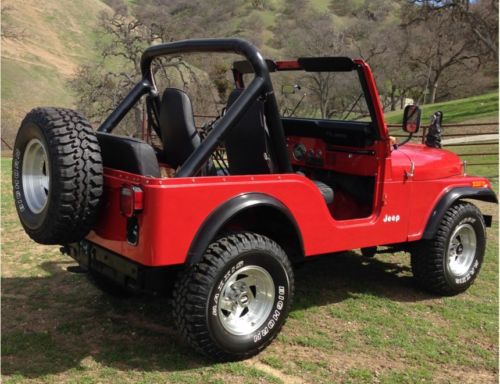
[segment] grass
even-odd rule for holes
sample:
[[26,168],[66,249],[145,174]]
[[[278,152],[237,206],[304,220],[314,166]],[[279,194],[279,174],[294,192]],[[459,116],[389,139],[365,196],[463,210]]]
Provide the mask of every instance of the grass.
[[[464,123],[469,123],[471,126],[453,127],[443,127],[443,140],[460,137],[456,134],[478,135],[486,133],[498,133],[498,93],[488,93],[484,95],[442,103],[423,106],[422,125],[429,125],[430,115],[436,111],[441,110],[444,114],[443,124]],[[498,139],[492,139],[476,145],[466,146],[444,145],[445,149],[450,150],[458,154],[462,159],[468,162],[467,173],[471,175],[481,175],[490,178],[496,191],[498,191]],[[386,114],[387,122],[393,124],[401,124],[402,112],[398,111]],[[390,128],[391,134],[398,136],[398,142],[407,135],[399,128]],[[413,141],[421,142],[422,129]],[[488,125],[478,126],[474,123],[495,123]]]
[[[498,121],[498,92],[493,92],[482,95],[440,103],[424,105],[422,106],[422,124],[427,125],[432,114],[437,111],[443,111],[443,124],[461,122],[465,120],[472,120],[488,118],[489,121]],[[390,124],[402,124],[403,112],[401,111],[390,112],[385,114],[386,121]]]
[[83,275],[67,273],[66,268],[74,262],[59,254],[57,246],[40,246],[29,240],[20,226],[14,209],[10,187],[10,159],[2,159],[1,199],[2,220],[2,383],[152,383],[223,383],[228,382],[263,383],[431,383],[465,382],[488,383],[498,381],[498,217],[488,235],[488,245],[484,265],[477,281],[466,293],[453,297],[435,297],[414,288],[407,256],[402,253],[378,255],[375,259],[364,259],[352,252],[316,259],[296,270],[296,300],[288,322],[272,345],[257,357],[243,362],[219,364],[199,356],[181,342],[172,325],[168,299],[145,296],[124,300],[114,299],[98,291]]

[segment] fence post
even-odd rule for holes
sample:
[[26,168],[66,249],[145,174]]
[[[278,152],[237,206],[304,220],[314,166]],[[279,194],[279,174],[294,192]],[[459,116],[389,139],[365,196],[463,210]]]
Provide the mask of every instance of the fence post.
[[422,136],[421,143],[424,144],[425,142],[426,132],[427,128],[428,127],[424,126],[422,128]]

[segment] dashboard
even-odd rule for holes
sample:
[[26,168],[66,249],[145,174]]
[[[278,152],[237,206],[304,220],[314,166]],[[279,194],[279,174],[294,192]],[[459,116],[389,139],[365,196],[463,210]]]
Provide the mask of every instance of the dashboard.
[[287,149],[290,161],[293,166],[300,167],[307,167],[328,170],[355,175],[364,176],[374,176],[377,171],[377,161],[375,155],[375,151],[371,149],[366,149],[328,144],[322,139],[308,137],[290,136],[287,139]]

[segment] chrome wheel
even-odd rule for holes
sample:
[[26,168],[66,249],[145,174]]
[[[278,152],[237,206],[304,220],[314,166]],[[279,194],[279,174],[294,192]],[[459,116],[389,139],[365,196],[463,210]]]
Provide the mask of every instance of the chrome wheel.
[[263,325],[265,321],[271,312],[275,297],[275,286],[271,275],[264,269],[258,266],[253,265],[242,268],[232,274],[224,285],[217,305],[219,318],[224,329],[228,332],[234,335],[246,335],[253,332]]
[[466,223],[460,225],[454,230],[449,243],[447,254],[448,268],[452,274],[458,277],[466,274],[469,270],[474,262],[477,244],[476,234],[473,227],[470,224]]
[[40,213],[45,207],[48,200],[50,180],[49,163],[47,153],[42,143],[39,139],[34,138],[29,141],[24,154],[22,168],[22,183],[26,202],[31,211],[36,214]]

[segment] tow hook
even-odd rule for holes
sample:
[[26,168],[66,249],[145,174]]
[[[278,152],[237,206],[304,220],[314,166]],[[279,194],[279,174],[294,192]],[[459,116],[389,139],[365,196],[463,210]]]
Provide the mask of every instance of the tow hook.
[[[71,273],[79,274],[83,274],[88,272],[88,270],[80,265],[75,265],[77,266],[70,266],[66,268],[67,271]],[[65,245],[59,248],[61,254],[71,256],[71,250],[69,246]]]

